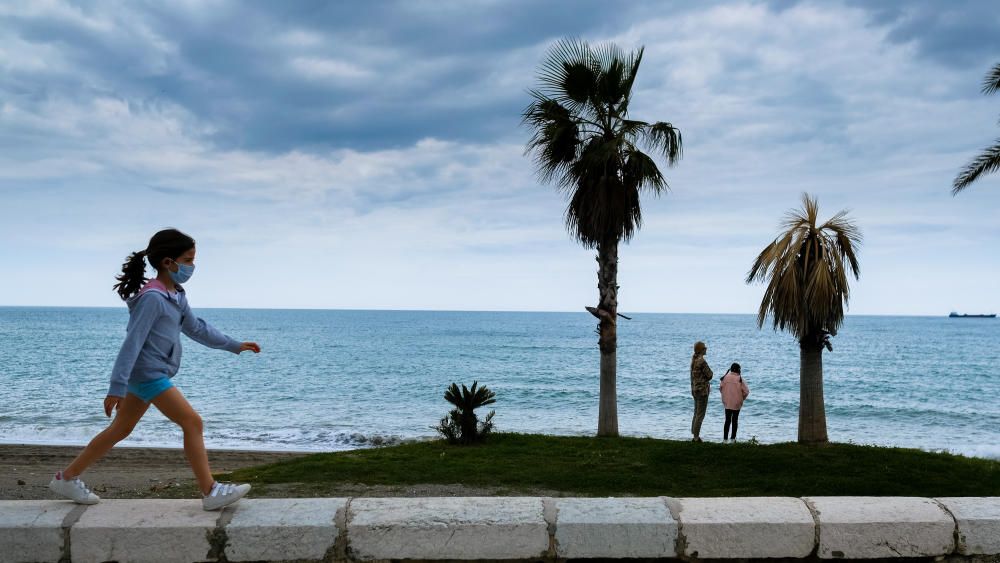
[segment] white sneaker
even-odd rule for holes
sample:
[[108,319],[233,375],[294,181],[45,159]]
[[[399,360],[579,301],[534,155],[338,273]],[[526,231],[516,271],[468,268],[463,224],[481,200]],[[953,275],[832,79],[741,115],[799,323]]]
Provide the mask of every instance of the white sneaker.
[[207,511],[218,510],[236,502],[248,493],[252,487],[248,484],[221,483],[217,482],[213,484],[211,492],[207,495],[203,495],[203,509]]
[[62,497],[69,499],[78,504],[92,505],[100,502],[100,497],[92,493],[79,478],[69,479],[65,479],[61,471],[58,471],[49,484],[49,489],[54,493]]

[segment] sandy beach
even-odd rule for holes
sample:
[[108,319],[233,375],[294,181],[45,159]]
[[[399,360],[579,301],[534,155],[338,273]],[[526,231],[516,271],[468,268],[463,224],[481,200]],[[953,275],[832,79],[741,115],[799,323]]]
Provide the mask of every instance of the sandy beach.
[[[117,447],[83,474],[86,485],[103,498],[198,498],[196,483],[181,449],[165,448]],[[28,500],[57,498],[46,487],[55,471],[64,467],[78,454],[83,446],[21,445],[0,444],[0,500]],[[473,487],[454,484],[427,484],[394,486],[347,483],[321,486],[295,483],[267,486],[256,486],[250,494],[250,498],[361,496],[383,497],[468,496],[502,496],[528,493],[561,497],[560,492],[535,489],[528,491],[514,490],[504,487]],[[245,450],[209,450],[209,458],[213,472],[218,474],[246,467],[276,462],[310,454],[299,452],[276,452]]]

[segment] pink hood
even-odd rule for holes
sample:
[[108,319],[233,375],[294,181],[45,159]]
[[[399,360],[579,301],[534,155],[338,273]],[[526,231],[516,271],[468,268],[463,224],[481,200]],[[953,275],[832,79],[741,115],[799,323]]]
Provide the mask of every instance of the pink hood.
[[[129,298],[127,302],[130,309],[136,304],[141,296],[150,291],[154,291],[162,294],[170,300],[176,303],[178,299],[178,292],[170,292],[162,282],[155,278],[150,278],[143,286],[138,293]],[[181,287],[177,286],[179,291],[184,291]]]
[[726,409],[735,410],[740,410],[745,399],[749,394],[748,386],[742,376],[733,372],[727,372],[720,381],[719,387],[723,403]]
[[151,290],[156,290],[168,295],[169,295],[168,291],[164,284],[156,278],[152,278],[146,282],[144,286],[139,291],[138,295],[141,295]]

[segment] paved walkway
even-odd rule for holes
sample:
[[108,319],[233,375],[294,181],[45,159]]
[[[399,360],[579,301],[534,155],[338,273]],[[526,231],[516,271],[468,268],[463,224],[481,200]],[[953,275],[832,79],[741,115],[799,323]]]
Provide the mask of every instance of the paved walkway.
[[935,499],[899,497],[602,498],[468,497],[460,498],[373,498],[245,499],[221,512],[204,512],[197,500],[107,500],[90,507],[62,501],[0,501],[0,561],[193,561],[370,560],[375,559],[528,560],[574,558],[656,558],[741,559],[786,558],[858,559],[988,555],[1000,557],[1000,497]]

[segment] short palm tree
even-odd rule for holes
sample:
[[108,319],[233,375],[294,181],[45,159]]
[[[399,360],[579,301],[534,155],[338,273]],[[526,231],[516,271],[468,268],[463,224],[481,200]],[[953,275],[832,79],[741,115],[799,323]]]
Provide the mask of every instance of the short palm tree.
[[475,409],[495,403],[495,393],[485,386],[478,388],[478,382],[474,382],[470,390],[463,384],[460,389],[456,383],[452,383],[444,394],[444,398],[455,407],[446,417],[442,418],[437,428],[450,442],[468,444],[483,440],[492,430],[495,411],[491,411],[481,422],[475,413]]
[[[957,194],[979,178],[982,174],[995,172],[1000,169],[1000,139],[996,139],[992,146],[988,147],[979,155],[971,161],[965,167],[954,180],[952,191],[953,195]],[[1000,62],[990,70],[984,79],[982,86],[982,93],[987,94],[1000,93]]]
[[640,191],[647,190],[658,196],[668,185],[652,157],[641,151],[640,146],[665,158],[669,166],[681,157],[682,141],[680,131],[668,122],[649,123],[628,118],[632,89],[643,54],[643,48],[627,54],[614,44],[591,45],[579,39],[564,39],[552,46],[538,73],[539,87],[530,91],[534,100],[523,113],[523,121],[534,130],[525,152],[534,154],[540,177],[544,182],[555,182],[569,197],[564,221],[572,236],[586,247],[597,250],[599,301],[597,307],[586,307],[599,320],[600,384],[598,436],[618,436],[616,382],[618,244],[629,241],[641,224]]
[[788,214],[782,226],[782,232],[757,257],[746,279],[747,283],[758,281],[767,283],[757,320],[758,326],[762,328],[767,317],[772,316],[774,329],[788,330],[798,339],[800,348],[800,395],[798,437],[799,443],[824,443],[828,441],[823,393],[822,355],[824,347],[833,350],[828,338],[836,334],[844,319],[844,310],[849,298],[848,274],[859,277],[857,253],[861,243],[861,233],[843,210],[819,226],[817,200],[803,193],[803,207]]

